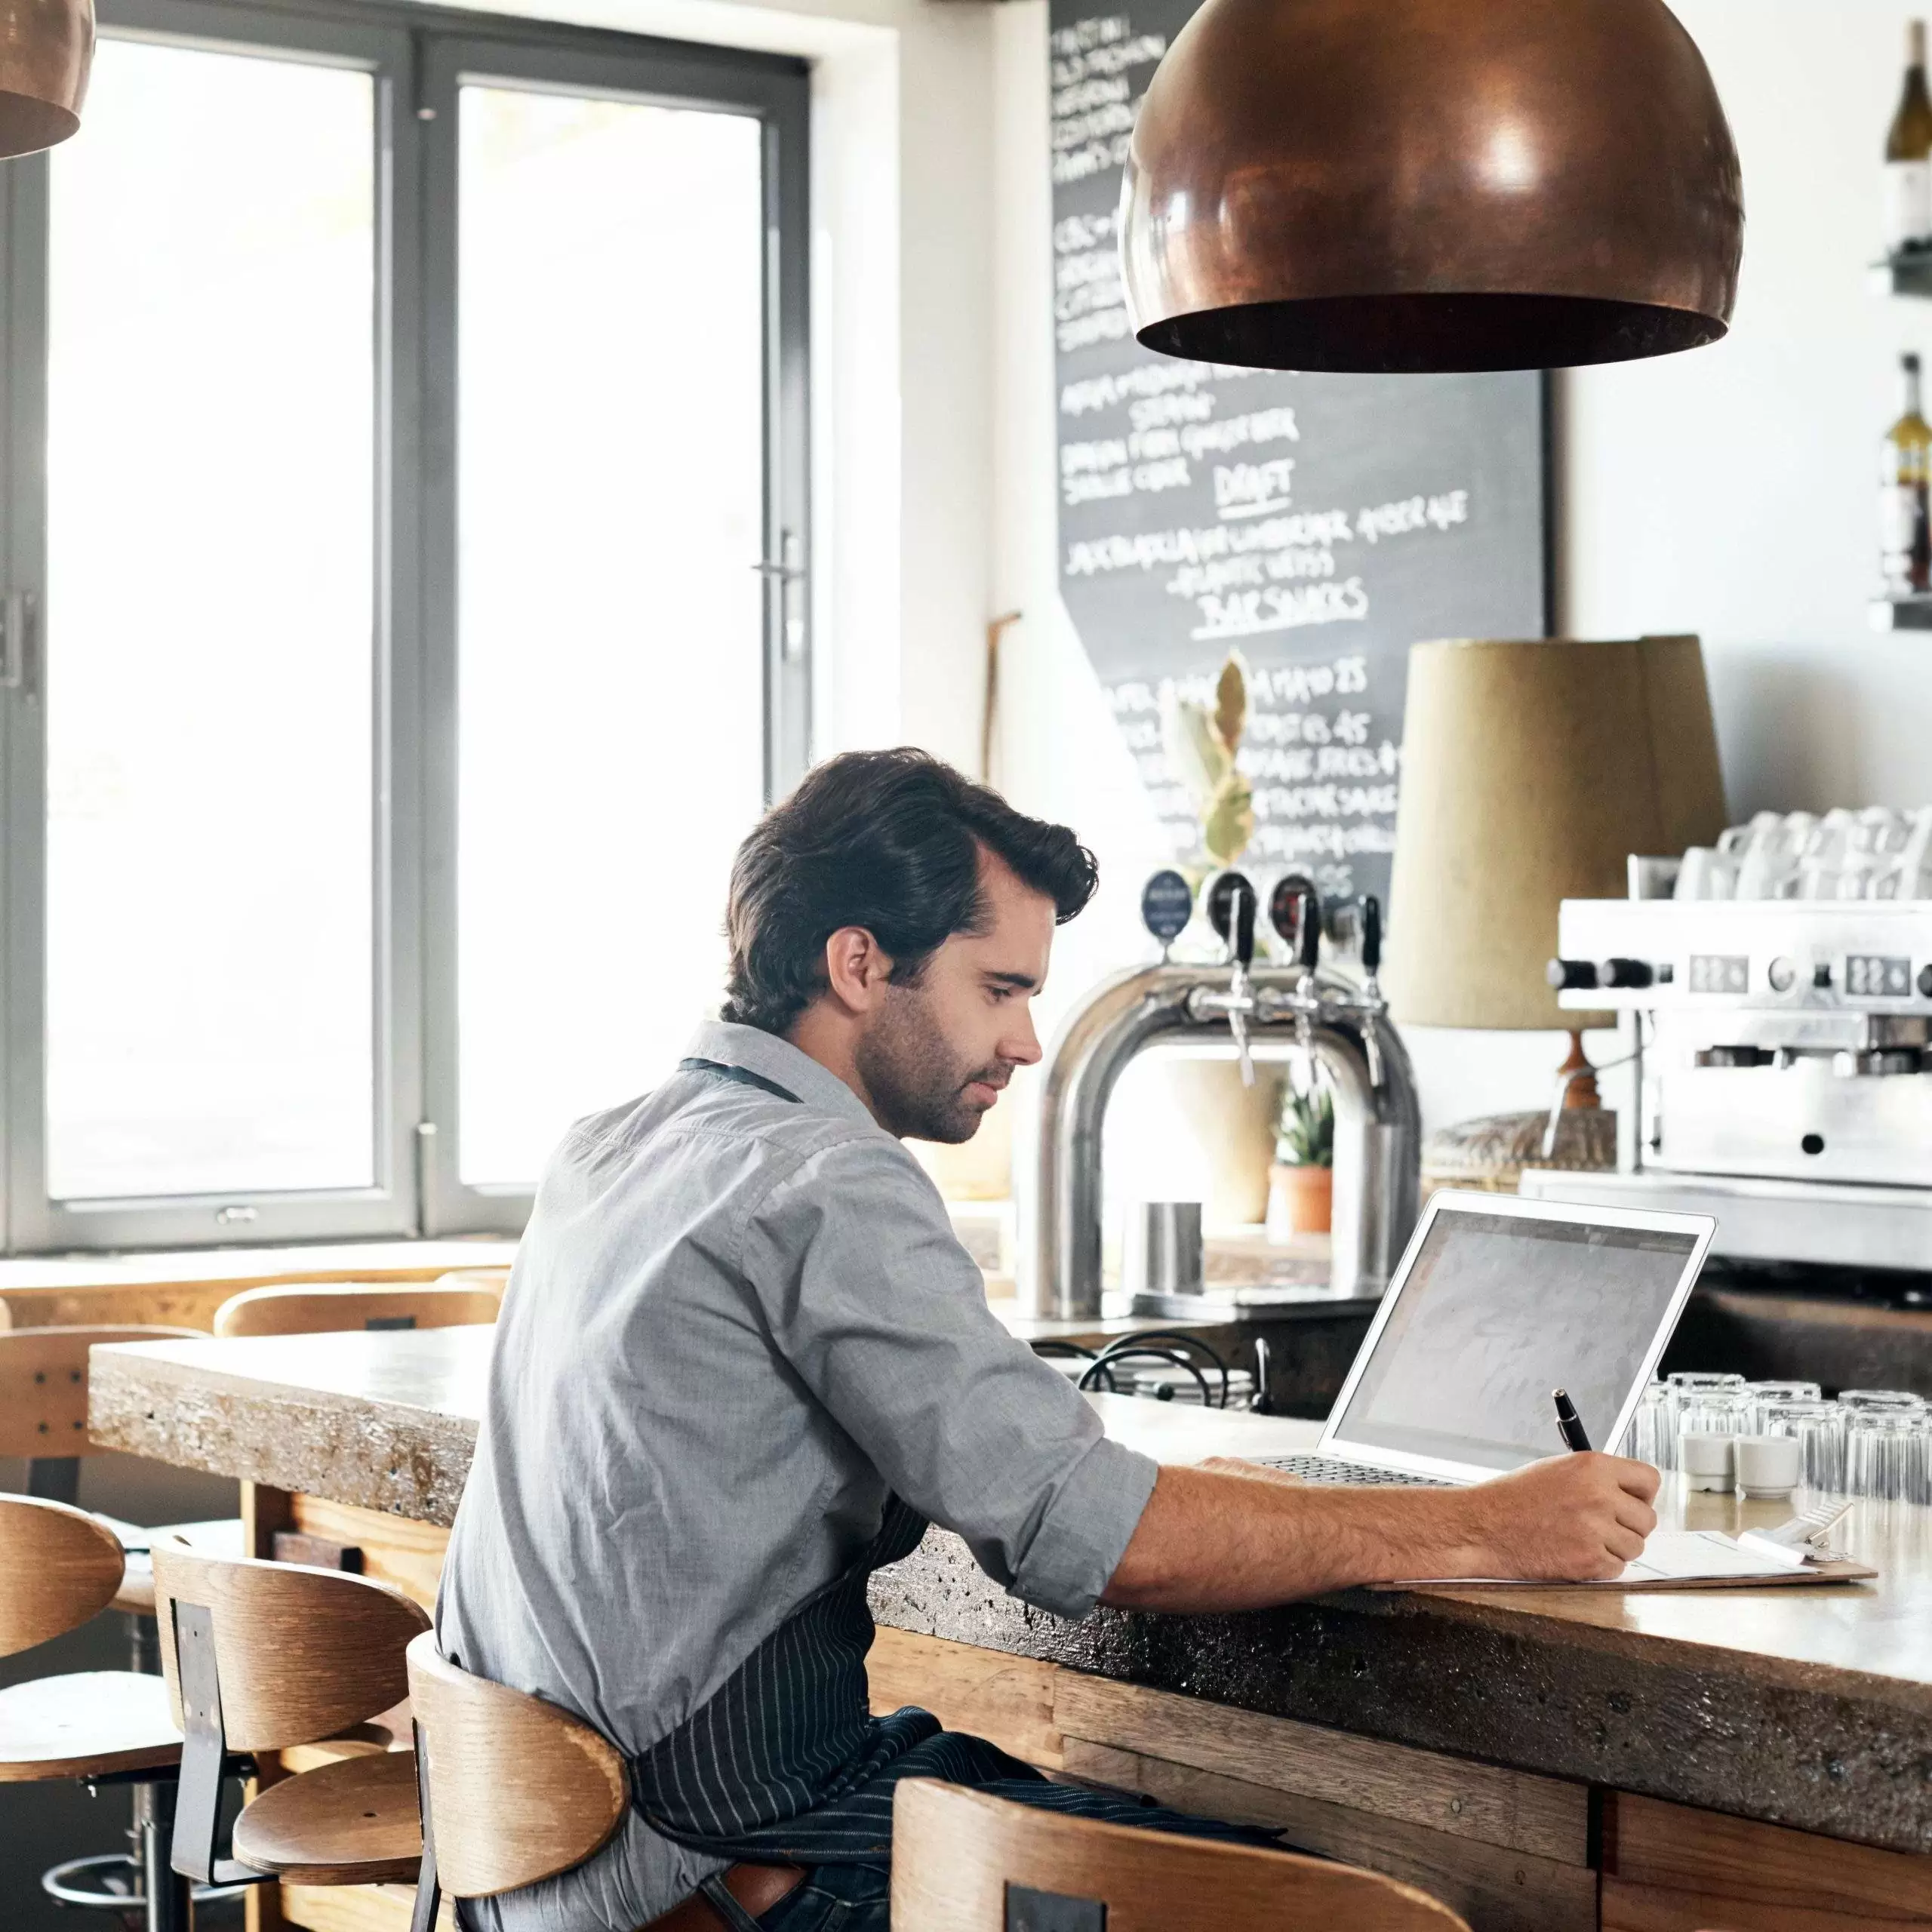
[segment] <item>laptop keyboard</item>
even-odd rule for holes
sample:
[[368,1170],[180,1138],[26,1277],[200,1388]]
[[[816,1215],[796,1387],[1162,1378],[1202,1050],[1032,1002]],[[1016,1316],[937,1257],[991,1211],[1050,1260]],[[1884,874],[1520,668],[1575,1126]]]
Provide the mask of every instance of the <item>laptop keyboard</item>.
[[1302,1453],[1251,1459],[1267,1467],[1280,1469],[1312,1484],[1451,1487],[1441,1479],[1397,1472],[1312,1454]]

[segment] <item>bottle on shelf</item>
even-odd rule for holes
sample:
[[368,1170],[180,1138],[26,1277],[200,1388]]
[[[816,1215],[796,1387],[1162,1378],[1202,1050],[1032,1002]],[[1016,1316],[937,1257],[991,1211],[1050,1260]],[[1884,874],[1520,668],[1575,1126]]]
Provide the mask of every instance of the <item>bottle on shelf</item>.
[[1894,598],[1932,590],[1932,514],[1928,514],[1928,478],[1932,477],[1932,429],[1921,413],[1920,358],[1914,353],[1902,357],[1902,414],[1887,432],[1881,448],[1880,512],[1882,566],[1886,593]]
[[1889,130],[1886,146],[1884,206],[1884,242],[1888,256],[1932,247],[1932,94],[1928,94],[1926,70],[1926,26],[1921,20],[1909,25],[1906,69],[1900,99]]

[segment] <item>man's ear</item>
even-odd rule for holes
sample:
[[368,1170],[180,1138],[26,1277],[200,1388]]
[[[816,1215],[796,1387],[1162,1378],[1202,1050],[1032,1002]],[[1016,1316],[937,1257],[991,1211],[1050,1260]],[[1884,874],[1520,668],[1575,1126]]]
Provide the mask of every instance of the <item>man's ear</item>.
[[827,992],[843,1007],[854,1013],[869,1013],[877,1004],[893,971],[894,961],[867,928],[851,925],[838,929],[827,938],[825,949]]

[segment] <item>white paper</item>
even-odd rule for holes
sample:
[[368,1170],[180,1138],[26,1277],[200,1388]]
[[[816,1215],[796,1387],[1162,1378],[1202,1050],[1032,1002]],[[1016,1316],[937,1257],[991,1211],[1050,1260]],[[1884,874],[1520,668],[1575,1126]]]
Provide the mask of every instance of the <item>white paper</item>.
[[1787,1573],[1794,1566],[1780,1557],[1753,1550],[1725,1534],[1714,1531],[1659,1531],[1649,1537],[1643,1557],[1627,1566],[1617,1581],[1626,1583],[1774,1576]]
[[[1784,1554],[1757,1551],[1717,1531],[1666,1531],[1654,1533],[1647,1540],[1644,1556],[1626,1567],[1616,1578],[1592,1580],[1571,1586],[1552,1580],[1550,1587],[1582,1587],[1613,1589],[1623,1586],[1706,1580],[1747,1580],[1785,1576],[1804,1561],[1794,1565]],[[1535,1583],[1544,1580],[1499,1577],[1406,1579],[1398,1588],[1423,1584],[1471,1586]]]

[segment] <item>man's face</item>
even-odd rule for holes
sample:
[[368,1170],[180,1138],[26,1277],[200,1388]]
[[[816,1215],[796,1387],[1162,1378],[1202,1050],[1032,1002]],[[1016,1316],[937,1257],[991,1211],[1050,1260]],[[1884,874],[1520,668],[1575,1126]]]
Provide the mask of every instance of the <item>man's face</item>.
[[1030,1014],[1030,1001],[1044,980],[1056,920],[1053,901],[1026,887],[1003,862],[983,850],[979,865],[985,931],[951,936],[929,959],[917,983],[888,986],[883,1004],[859,1041],[854,1058],[881,1124],[898,1136],[957,1144],[971,1139],[1017,1066],[1035,1063],[1042,1056]]

